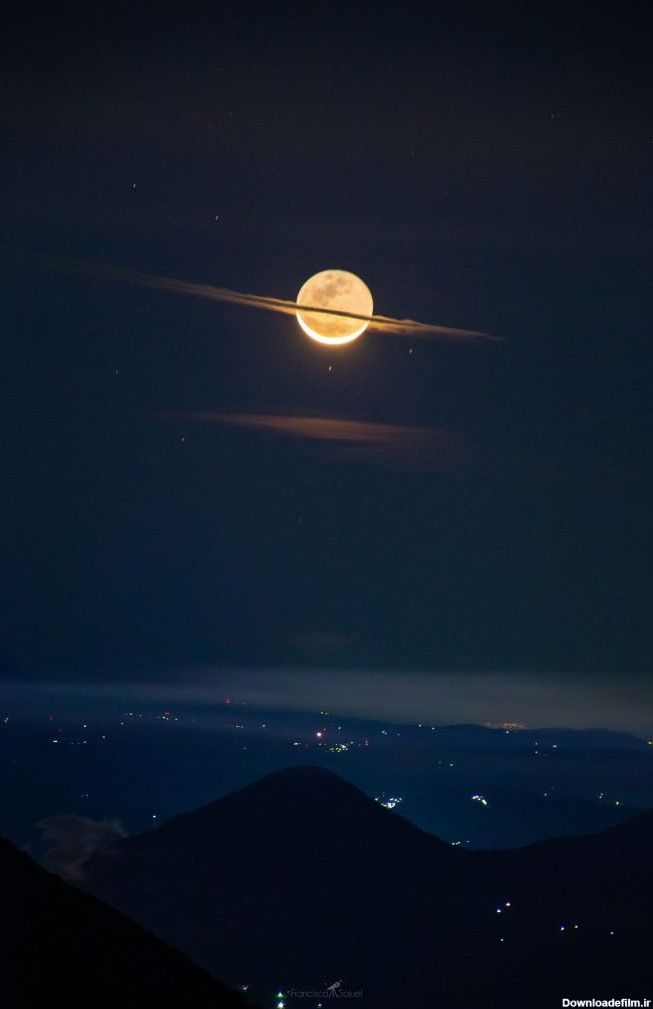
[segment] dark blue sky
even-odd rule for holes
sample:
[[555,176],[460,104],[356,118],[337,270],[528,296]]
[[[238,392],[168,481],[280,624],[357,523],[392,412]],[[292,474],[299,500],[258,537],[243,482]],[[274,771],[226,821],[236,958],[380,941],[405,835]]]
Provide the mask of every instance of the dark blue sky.
[[[457,671],[610,675],[635,697],[651,666],[650,417],[652,86],[645,20],[620,9],[618,23],[581,9],[490,19],[466,8],[446,13],[432,30],[407,7],[385,18],[365,5],[336,15],[331,5],[250,14],[203,4],[185,9],[114,6],[104,20],[75,7],[16,23],[4,36],[1,102],[7,146],[0,168],[3,330],[3,544],[0,662],[6,678],[154,678],[163,667],[293,667]],[[490,332],[506,342],[461,344],[370,333],[336,352],[309,343],[293,320],[78,274],[50,265],[58,256],[292,299],[308,275],[333,265],[362,275],[380,313]],[[300,417],[349,423],[347,438],[324,438]],[[223,423],[235,413],[277,417],[267,428]],[[390,438],[387,426],[430,429],[426,439]],[[293,422],[303,437],[283,432]]]

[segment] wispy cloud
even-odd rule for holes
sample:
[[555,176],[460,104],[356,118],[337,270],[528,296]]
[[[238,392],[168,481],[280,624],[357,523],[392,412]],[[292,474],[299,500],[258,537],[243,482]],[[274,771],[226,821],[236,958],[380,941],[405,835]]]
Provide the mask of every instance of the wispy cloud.
[[463,439],[451,432],[431,427],[391,424],[326,417],[285,414],[195,412],[180,415],[186,422],[249,429],[297,439],[326,443],[334,449],[334,454],[341,461],[391,461],[419,467],[444,465],[469,455],[469,450]]
[[193,419],[239,427],[245,427],[276,432],[300,438],[373,445],[404,445],[437,440],[443,436],[434,428],[402,425],[396,425],[365,421],[353,421],[334,418],[275,414],[242,413],[190,414]]
[[[69,271],[84,273],[112,280],[134,283],[162,290],[190,295],[196,297],[295,316],[298,306],[295,301],[268,296],[241,292],[226,288],[122,269],[85,263],[79,261],[53,260],[51,266]],[[407,335],[413,337],[423,337],[457,339],[502,339],[480,332],[426,323],[410,319],[398,319],[382,315],[365,316],[350,312],[315,306],[301,305],[303,312],[314,311],[325,314],[368,321],[370,330]]]
[[77,881],[83,879],[83,865],[92,855],[108,846],[113,842],[127,836],[127,832],[118,820],[96,820],[71,814],[60,814],[40,820],[36,825],[42,832],[45,839],[54,843],[44,857],[44,864],[49,868],[66,879]]
[[[315,669],[289,668],[270,669],[184,668],[161,671],[148,681],[5,683],[0,695],[15,708],[29,706],[30,716],[64,707],[69,711],[94,711],[102,698],[122,705],[151,704],[165,708],[189,706],[195,716],[200,711],[225,711],[225,697],[264,710],[293,711],[330,711],[342,715],[396,723],[427,722],[435,724],[518,722],[530,727],[607,728],[638,733],[649,739],[653,692],[652,684],[640,677],[599,675],[574,676],[556,672],[447,672],[443,671],[423,672],[330,668],[317,673]],[[76,828],[85,838],[84,822],[55,824],[56,835],[73,842]],[[68,861],[65,850],[55,857]],[[87,821],[93,835],[93,821]],[[48,824],[61,818],[48,818]]]

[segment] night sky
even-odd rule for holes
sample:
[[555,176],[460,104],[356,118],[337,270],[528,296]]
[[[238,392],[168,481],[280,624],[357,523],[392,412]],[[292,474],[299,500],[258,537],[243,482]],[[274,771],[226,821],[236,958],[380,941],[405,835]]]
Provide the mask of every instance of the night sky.
[[[240,682],[262,669],[289,708],[304,707],[302,677],[313,700],[337,678],[343,709],[376,717],[375,681],[426,695],[437,682],[479,683],[515,684],[514,710],[534,724],[588,723],[610,725],[615,703],[624,709],[619,726],[641,730],[651,713],[651,384],[653,115],[651,111],[650,22],[628,5],[605,13],[578,8],[500,17],[455,4],[425,23],[408,4],[381,15],[378,5],[229,6],[112,4],[103,19],[81,6],[18,13],[3,33],[0,98],[5,142],[0,167],[2,294],[2,524],[0,674],[7,681],[187,684],[200,670],[237,694]],[[457,341],[368,332],[351,346],[330,349],[309,342],[293,319],[94,275],[95,266],[121,268],[292,300],[308,276],[331,266],[354,271],[368,284],[381,314],[486,332],[502,340]],[[485,721],[472,703],[467,720]],[[462,701],[450,718],[466,720]]]

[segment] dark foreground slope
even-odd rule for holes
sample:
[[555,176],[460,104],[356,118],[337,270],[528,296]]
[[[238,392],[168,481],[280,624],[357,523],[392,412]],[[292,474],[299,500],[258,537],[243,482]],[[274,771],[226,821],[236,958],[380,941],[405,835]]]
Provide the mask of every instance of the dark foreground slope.
[[318,989],[338,980],[351,989],[363,989],[362,1005],[468,1007],[559,1006],[563,997],[650,997],[648,905],[651,893],[650,847],[653,840],[653,818],[648,815],[594,837],[550,842],[514,852],[470,852],[453,847],[412,826],[327,770],[300,766],[274,774],[193,813],[173,819],[155,831],[122,840],[87,864],[87,887],[192,956],[218,976],[251,981],[256,997],[265,1003],[273,989]]
[[105,1006],[148,1006],[166,998],[174,1005],[189,1005],[214,1009],[246,1009],[244,1000],[185,957],[116,911],[44,870],[25,854],[0,837],[0,880],[2,927],[0,931],[0,998],[3,1006],[29,1009],[57,1003],[70,1007]]

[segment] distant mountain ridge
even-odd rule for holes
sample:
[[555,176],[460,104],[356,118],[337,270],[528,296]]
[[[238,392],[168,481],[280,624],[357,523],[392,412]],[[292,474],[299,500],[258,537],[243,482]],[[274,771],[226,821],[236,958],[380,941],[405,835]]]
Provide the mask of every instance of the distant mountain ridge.
[[552,840],[512,851],[466,852],[423,832],[328,770],[302,765],[273,774],[194,812],[173,818],[154,831],[120,840],[85,864],[88,888],[178,947],[220,977],[249,979],[256,997],[263,1001],[273,987],[303,989],[324,985],[332,975],[364,990],[371,1006],[439,1006],[555,1006],[566,993],[641,989],[648,980],[649,906],[653,880],[649,854],[653,837],[653,812],[592,837]]

